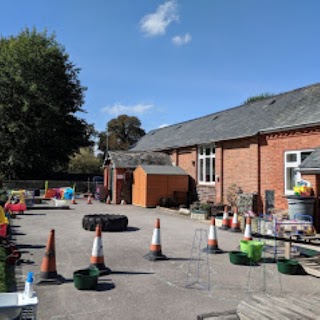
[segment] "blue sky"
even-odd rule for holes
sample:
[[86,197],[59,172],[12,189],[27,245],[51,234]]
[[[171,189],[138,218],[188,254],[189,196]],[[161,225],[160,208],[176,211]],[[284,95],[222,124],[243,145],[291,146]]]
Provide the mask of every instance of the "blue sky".
[[136,115],[141,121],[145,131],[195,118],[239,105],[247,98],[262,93],[279,93],[318,82],[320,75],[320,1],[316,0],[165,0],[12,0],[1,0],[0,23],[0,34],[4,37],[17,34],[26,27],[36,27],[39,32],[47,29],[49,33],[55,32],[59,43],[64,46],[72,62],[81,68],[80,81],[87,88],[84,108],[88,113],[80,115],[100,131],[105,130],[107,121],[121,114]]

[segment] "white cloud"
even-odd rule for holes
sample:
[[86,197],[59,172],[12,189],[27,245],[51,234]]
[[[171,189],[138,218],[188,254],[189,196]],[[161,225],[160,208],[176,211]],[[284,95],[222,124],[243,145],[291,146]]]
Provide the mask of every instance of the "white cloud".
[[140,26],[143,33],[144,32],[146,36],[150,36],[150,37],[162,35],[166,33],[166,29],[171,23],[179,20],[179,17],[177,13],[177,4],[176,0],[171,0],[166,2],[158,7],[155,13],[148,14],[143,17],[140,22]]
[[111,115],[117,116],[123,114],[131,114],[140,115],[146,113],[146,112],[154,107],[154,105],[150,104],[138,104],[130,106],[131,105],[124,105],[117,103],[112,106],[108,106],[103,108],[102,111]]
[[180,36],[176,36],[172,38],[172,42],[177,46],[181,46],[186,44],[190,42],[192,39],[191,35],[189,33],[185,33],[187,34]]

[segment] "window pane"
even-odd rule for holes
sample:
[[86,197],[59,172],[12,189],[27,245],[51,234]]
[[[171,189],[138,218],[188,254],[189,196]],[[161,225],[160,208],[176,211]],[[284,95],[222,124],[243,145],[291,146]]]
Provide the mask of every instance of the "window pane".
[[215,158],[212,158],[212,177],[211,181],[214,182],[215,182]]
[[286,183],[286,189],[288,190],[292,190],[296,183],[296,175],[295,168],[287,168],[286,171],[287,180]]
[[203,147],[200,147],[199,150],[200,155],[203,155]]
[[205,159],[206,163],[206,169],[205,167],[206,171],[206,180],[204,181],[209,182],[210,182],[210,158],[207,158]]
[[297,160],[297,154],[293,153],[291,154],[287,154],[286,159],[287,162],[296,162]]
[[206,155],[210,155],[211,153],[211,148],[206,148]]
[[302,152],[301,155],[301,162],[302,162],[312,153],[310,152]]
[[203,170],[204,160],[203,159],[200,159],[199,166],[199,179],[202,183],[204,180],[203,174]]

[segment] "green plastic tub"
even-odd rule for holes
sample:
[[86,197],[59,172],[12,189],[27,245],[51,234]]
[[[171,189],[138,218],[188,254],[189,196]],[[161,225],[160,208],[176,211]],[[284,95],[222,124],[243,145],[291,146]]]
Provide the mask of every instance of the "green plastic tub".
[[100,272],[98,268],[94,267],[90,267],[90,268],[78,270],[73,273],[73,279],[75,287],[79,290],[96,290],[97,288],[98,279]]
[[248,265],[250,261],[246,253],[239,251],[232,251],[230,252],[229,253],[229,258],[231,263],[237,265]]
[[297,273],[299,266],[300,266],[298,261],[289,259],[279,259],[277,262],[277,268],[280,273],[289,275],[293,275]]
[[247,254],[251,261],[254,262],[258,262],[261,258],[264,245],[263,243],[259,241],[249,240],[241,240],[240,243],[240,251]]

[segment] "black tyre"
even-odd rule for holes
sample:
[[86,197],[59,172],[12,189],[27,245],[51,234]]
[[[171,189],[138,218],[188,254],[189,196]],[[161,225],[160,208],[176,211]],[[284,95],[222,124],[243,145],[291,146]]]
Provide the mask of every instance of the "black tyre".
[[101,226],[101,230],[105,232],[107,231],[111,232],[124,231],[127,229],[128,224],[128,220],[127,216],[122,215],[102,214],[94,214],[92,215],[85,215],[82,220],[82,226],[85,230],[94,231],[95,231],[97,225],[100,224]]

